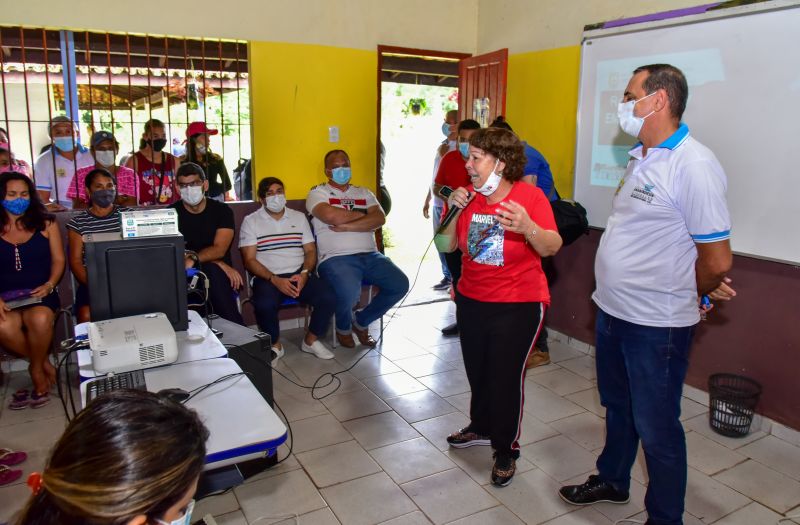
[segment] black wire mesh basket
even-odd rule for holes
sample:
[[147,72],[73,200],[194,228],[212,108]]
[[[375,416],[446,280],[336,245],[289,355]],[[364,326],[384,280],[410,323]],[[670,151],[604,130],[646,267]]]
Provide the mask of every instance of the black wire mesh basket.
[[762,390],[761,384],[752,379],[734,374],[721,373],[711,375],[708,381],[710,401],[709,424],[714,431],[722,435],[730,437],[743,437],[749,433],[755,409]]

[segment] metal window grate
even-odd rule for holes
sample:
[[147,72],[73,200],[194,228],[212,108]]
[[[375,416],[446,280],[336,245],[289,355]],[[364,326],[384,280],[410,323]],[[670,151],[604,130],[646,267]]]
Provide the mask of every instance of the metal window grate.
[[48,125],[51,118],[60,114],[68,114],[78,123],[81,143],[88,146],[90,134],[101,129],[113,132],[120,145],[120,158],[138,149],[145,122],[152,118],[162,120],[167,126],[168,147],[177,157],[183,154],[185,131],[189,122],[202,120],[221,133],[210,137],[210,149],[223,157],[231,180],[239,159],[251,157],[251,133],[247,53],[246,43],[242,41],[108,33],[59,31],[47,29],[0,26],[0,125],[8,131],[10,148],[15,157],[33,166],[42,149],[50,144]]

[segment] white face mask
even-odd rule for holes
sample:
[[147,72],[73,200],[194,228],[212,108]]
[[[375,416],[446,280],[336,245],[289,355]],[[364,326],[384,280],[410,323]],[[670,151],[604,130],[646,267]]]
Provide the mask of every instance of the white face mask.
[[200,143],[196,143],[196,150],[199,155],[205,155],[207,152],[207,147]]
[[95,152],[95,158],[97,162],[101,165],[105,167],[110,167],[114,165],[116,156],[115,151],[111,150],[99,150]]
[[476,187],[474,189],[478,192],[487,197],[494,193],[499,186],[502,176],[496,173],[496,170],[499,164],[499,159],[497,159],[495,166],[485,182],[480,188]]
[[163,525],[190,525],[191,521],[191,516],[195,505],[195,501],[191,500],[183,516],[177,519],[170,522],[169,523],[159,519],[154,520]]
[[269,211],[274,213],[278,213],[284,210],[286,203],[286,198],[284,194],[278,194],[274,195],[266,196],[265,203],[265,208]]
[[655,94],[657,92],[653,92],[637,100],[633,100],[626,102],[620,102],[618,105],[618,117],[620,126],[624,132],[636,138],[637,138],[643,126],[645,119],[654,113],[656,111],[652,111],[644,117],[636,117],[634,114],[634,107],[636,103],[649,97]]
[[195,206],[199,204],[203,200],[204,196],[204,189],[202,185],[198,186],[190,186],[186,188],[181,190],[181,196],[184,201],[191,206]]

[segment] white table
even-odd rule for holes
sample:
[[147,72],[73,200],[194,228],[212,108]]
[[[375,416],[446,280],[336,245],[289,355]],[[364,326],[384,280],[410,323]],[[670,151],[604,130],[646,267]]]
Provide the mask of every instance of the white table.
[[[246,375],[232,378],[206,389],[185,403],[186,406],[195,410],[209,430],[205,470],[210,470],[274,454],[278,446],[286,440],[287,429]],[[147,391],[157,392],[167,388],[179,388],[189,391],[212,382],[225,375],[243,372],[233,359],[217,358],[185,362],[144,370]],[[81,405],[85,407],[86,386],[86,381],[81,386]]]
[[[178,352],[178,358],[174,364],[225,357],[228,353],[224,346],[209,328],[201,316],[195,311],[189,310],[189,325],[187,331],[176,332]],[[84,349],[76,351],[79,368],[79,374],[81,381],[99,376],[92,369],[91,350]],[[75,326],[75,338],[84,337],[88,334],[88,323],[82,323]]]

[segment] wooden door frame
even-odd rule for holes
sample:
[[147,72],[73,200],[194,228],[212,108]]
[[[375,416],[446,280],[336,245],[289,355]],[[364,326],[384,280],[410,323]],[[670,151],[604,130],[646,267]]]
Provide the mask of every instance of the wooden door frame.
[[[382,114],[381,110],[382,100],[382,77],[383,53],[397,53],[420,56],[449,58],[461,60],[473,56],[472,54],[466,53],[439,51],[394,46],[378,45],[377,49],[378,53],[377,76],[377,94],[376,101],[377,109],[376,113],[377,117],[376,151],[376,164],[375,168],[376,184],[376,190],[380,191],[380,155],[381,133],[381,124]],[[379,228],[377,231],[379,243],[382,252],[383,244]]]

